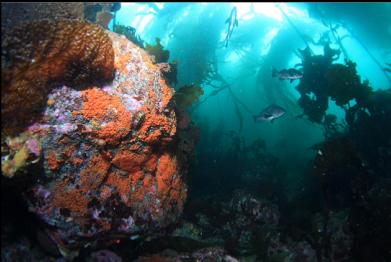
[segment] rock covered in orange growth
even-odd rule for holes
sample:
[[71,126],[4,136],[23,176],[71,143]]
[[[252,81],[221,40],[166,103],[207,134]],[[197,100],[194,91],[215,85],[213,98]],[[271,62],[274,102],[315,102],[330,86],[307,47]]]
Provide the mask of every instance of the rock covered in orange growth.
[[183,181],[178,172],[178,165],[177,160],[175,156],[171,156],[166,153],[160,157],[159,162],[156,173],[157,179],[157,190],[162,199],[164,204],[168,206],[173,204],[181,207],[182,208],[187,195],[187,193],[184,187]]
[[157,155],[153,154],[154,155],[150,155],[149,159],[144,163],[144,169],[149,172],[154,172],[156,170],[158,158]]
[[67,210],[69,213],[67,217],[72,217],[76,219],[82,218],[80,221],[84,221],[83,217],[89,216],[88,211],[88,206],[93,198],[89,197],[88,193],[99,188],[105,178],[106,178],[107,172],[111,164],[100,155],[94,155],[90,160],[88,166],[80,172],[75,188],[69,188],[70,185],[74,183],[70,175],[64,176],[66,177],[56,184],[52,193],[52,197],[51,208],[62,210]]
[[110,167],[110,162],[101,155],[95,155],[90,159],[89,164],[89,166],[81,171],[80,174],[79,181],[80,179],[80,188],[87,193],[89,190],[93,190],[99,188],[105,178]]
[[[144,236],[158,232],[176,221],[181,214],[187,191],[183,178],[183,164],[178,160],[175,139],[177,130],[175,111],[171,102],[174,91],[165,82],[158,67],[154,65],[145,51],[123,37],[107,31],[101,36],[101,29],[90,28],[92,34],[97,33],[89,44],[80,44],[77,50],[67,53],[53,42],[45,42],[40,51],[49,55],[38,59],[40,52],[34,53],[37,64],[21,63],[25,67],[15,68],[19,63],[14,63],[8,67],[8,80],[13,78],[4,89],[8,94],[2,103],[7,107],[5,114],[8,118],[15,109],[9,102],[19,93],[15,88],[34,93],[41,98],[20,105],[22,112],[28,111],[38,103],[43,102],[43,109],[33,117],[39,120],[28,127],[26,132],[35,135],[42,145],[44,179],[37,180],[27,193],[29,206],[44,222],[50,225],[51,237],[58,243],[69,248],[77,248],[89,243],[94,243],[96,238],[109,239],[113,236],[117,238],[138,235]],[[83,34],[84,26],[92,26],[87,24],[56,22],[51,32],[58,30],[63,25],[75,34]],[[72,58],[81,58],[79,62],[83,66],[90,57],[91,64],[86,67],[88,72],[96,72],[92,75],[76,74]],[[106,81],[111,74],[107,61],[111,61],[115,75],[111,82]],[[21,123],[28,123],[32,118],[14,114],[15,119],[21,119]],[[105,45],[101,46],[103,39],[109,38],[111,52],[106,52]],[[84,38],[80,36],[67,43],[72,47]],[[78,56],[89,52],[95,53],[96,62],[91,57]],[[44,79],[36,86],[33,79]],[[62,52],[66,53],[65,59],[58,56]],[[23,77],[14,72],[27,72]],[[65,87],[61,79],[67,80]],[[58,82],[58,86],[51,85]]]
[[113,164],[122,170],[129,172],[133,172],[141,170],[141,169],[144,165],[144,163],[148,160],[149,156],[150,155],[140,154],[135,153],[128,151],[119,151],[115,156],[112,161]]
[[[82,109],[82,115],[86,118],[92,121],[100,121],[99,128],[92,132],[109,143],[115,143],[128,134],[131,128],[132,115],[128,112],[118,96],[112,96],[97,88],[92,88],[82,92],[83,97],[86,99]],[[104,121],[104,127],[102,124]]]
[[172,158],[167,154],[164,155],[159,158],[159,163],[158,165],[156,174],[158,183],[158,194],[162,196],[166,196],[169,192],[172,180],[177,171],[177,165],[176,158]]
[[172,123],[173,120],[161,114],[151,113],[147,113],[145,121],[140,129],[140,133],[139,137],[143,140],[148,143],[153,143],[161,141],[161,137],[172,137],[176,132],[176,124]]
[[57,157],[55,152],[50,152],[47,160],[48,162],[48,167],[52,170],[57,170],[59,167],[59,162],[60,162]]
[[65,84],[75,87],[84,87],[95,83],[112,81],[114,74],[114,55],[111,41],[103,29],[96,25],[79,21],[54,21],[45,20],[22,24],[8,32],[2,40],[2,82],[1,89],[2,93],[1,104],[2,125],[5,133],[14,135],[26,127],[41,115],[46,105],[47,97],[53,87]]

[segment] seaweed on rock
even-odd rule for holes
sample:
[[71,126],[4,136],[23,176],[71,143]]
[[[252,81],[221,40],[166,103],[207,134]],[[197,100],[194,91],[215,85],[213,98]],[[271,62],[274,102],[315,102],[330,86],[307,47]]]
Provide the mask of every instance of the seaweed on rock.
[[337,105],[343,108],[348,105],[351,100],[355,99],[359,108],[365,108],[369,106],[372,93],[373,93],[368,81],[361,82],[360,77],[357,72],[355,63],[351,61],[345,60],[345,64],[333,63],[338,58],[340,54],[339,50],[330,49],[329,45],[324,45],[324,55],[311,55],[308,49],[299,50],[302,60],[301,64],[303,72],[303,77],[296,89],[301,95],[298,101],[299,105],[303,108],[304,112],[312,122],[321,123],[328,108],[328,104],[329,98],[335,101]]
[[176,102],[176,105],[180,108],[184,108],[188,107],[197,102],[198,102],[199,99],[204,93],[203,89],[199,86],[191,84],[192,85],[186,85],[182,87],[175,93],[174,98]]
[[161,44],[161,42],[160,38],[156,38],[156,43],[155,45],[151,45],[147,44],[145,48],[148,53],[149,54],[154,57],[155,62],[158,63],[163,63],[168,62],[169,56],[170,55],[168,50],[164,50],[164,48]]
[[118,25],[114,25],[113,30],[116,33],[123,35],[129,40],[131,41],[138,46],[142,48],[144,48],[144,42],[136,32],[136,29],[130,26]]

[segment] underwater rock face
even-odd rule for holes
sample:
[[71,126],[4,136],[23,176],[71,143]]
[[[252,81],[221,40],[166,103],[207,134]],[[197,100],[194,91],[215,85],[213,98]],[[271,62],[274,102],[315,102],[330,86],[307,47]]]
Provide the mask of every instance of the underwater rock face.
[[231,238],[231,242],[229,245],[233,246],[232,250],[241,255],[248,255],[254,252],[256,244],[254,242],[258,230],[262,228],[274,228],[279,224],[280,214],[277,206],[270,203],[262,199],[255,198],[252,194],[240,190],[235,192],[235,193],[227,207],[228,211],[233,218],[233,219],[223,226],[228,231]]
[[99,250],[99,251],[92,253],[91,256],[92,261],[101,262],[109,261],[112,262],[121,262],[123,261],[122,258],[117,255],[113,252],[109,250]]
[[[176,132],[176,114],[170,102],[174,90],[167,85],[160,72],[145,51],[129,41],[124,37],[104,30],[105,40],[109,39],[112,45],[109,49],[113,54],[114,80],[101,86],[95,82],[89,86],[83,80],[83,90],[72,85],[73,81],[58,81],[60,85],[48,87],[49,81],[43,81],[33,84],[43,90],[38,97],[46,102],[44,110],[34,118],[34,122],[13,137],[23,137],[14,148],[9,141],[15,141],[15,138],[2,141],[8,152],[8,178],[27,171],[27,167],[39,166],[43,173],[27,173],[37,178],[24,194],[30,208],[46,225],[46,231],[61,249],[77,249],[84,245],[100,241],[107,244],[122,237],[142,237],[156,232],[174,222],[182,212],[187,190],[181,176],[181,163],[176,157],[172,142]],[[29,72],[39,73],[40,62],[44,61],[49,73],[54,67],[61,76],[57,64],[49,63],[45,60],[36,60],[35,64],[23,68]],[[95,58],[109,56],[110,53],[101,54],[100,43],[95,43],[96,56],[78,62],[88,64]],[[99,67],[100,61],[96,61],[94,69],[101,75],[111,75],[111,67]],[[16,156],[20,150],[24,150],[16,171],[13,164]],[[19,114],[15,114],[13,124],[18,123]],[[79,26],[78,22],[72,22],[66,27]],[[101,41],[102,37],[92,38],[87,41]],[[67,74],[68,67],[64,65],[62,73]],[[22,88],[29,88],[24,79]],[[19,102],[18,107],[24,110],[24,104]],[[62,65],[63,58],[59,57],[57,62]],[[82,22],[90,27],[96,26]],[[85,50],[94,45],[90,43]],[[81,68],[90,68],[82,64]],[[7,100],[7,105],[13,103]],[[10,112],[15,108],[10,106]],[[13,130],[19,129],[13,125]],[[19,116],[25,120],[25,116]]]
[[221,247],[216,246],[214,247],[203,248],[191,253],[178,253],[174,252],[171,255],[170,252],[162,252],[162,254],[157,254],[138,258],[135,262],[153,262],[157,261],[168,262],[196,261],[209,262],[238,262],[239,260],[227,254],[227,252]]

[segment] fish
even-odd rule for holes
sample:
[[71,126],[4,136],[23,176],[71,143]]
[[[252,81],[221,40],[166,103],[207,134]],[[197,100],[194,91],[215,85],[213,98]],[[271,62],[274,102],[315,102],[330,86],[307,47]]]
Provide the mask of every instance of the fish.
[[280,71],[276,70],[278,69],[273,68],[272,75],[272,77],[277,77],[281,80],[289,79],[291,84],[294,80],[299,79],[300,79],[303,77],[303,73],[299,70],[292,68],[288,69],[284,69]]
[[238,27],[237,12],[237,8],[235,7],[234,6],[229,17],[225,22],[227,24],[228,22],[228,28],[227,35],[225,40],[226,42],[225,47],[229,46],[228,45],[228,42],[231,37],[233,31],[235,27]]
[[254,122],[269,121],[270,121],[272,124],[274,120],[279,118],[283,116],[286,112],[286,110],[278,105],[272,104],[264,109],[257,115],[253,115]]

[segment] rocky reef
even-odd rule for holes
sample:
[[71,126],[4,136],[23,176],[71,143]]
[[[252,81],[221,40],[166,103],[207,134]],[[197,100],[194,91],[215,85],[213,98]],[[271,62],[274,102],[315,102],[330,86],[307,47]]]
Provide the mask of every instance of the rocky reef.
[[51,241],[55,242],[62,254],[66,255],[84,246],[107,245],[125,237],[140,238],[157,233],[176,221],[182,212],[187,193],[187,189],[183,179],[184,165],[177,156],[178,148],[176,139],[177,120],[172,101],[174,90],[166,84],[159,67],[155,65],[148,54],[123,36],[110,32],[90,23],[77,21],[35,21],[11,30],[1,44],[5,50],[2,57],[2,158],[3,186],[12,186],[20,178],[28,178],[18,189],[28,204],[29,210],[38,217]]

